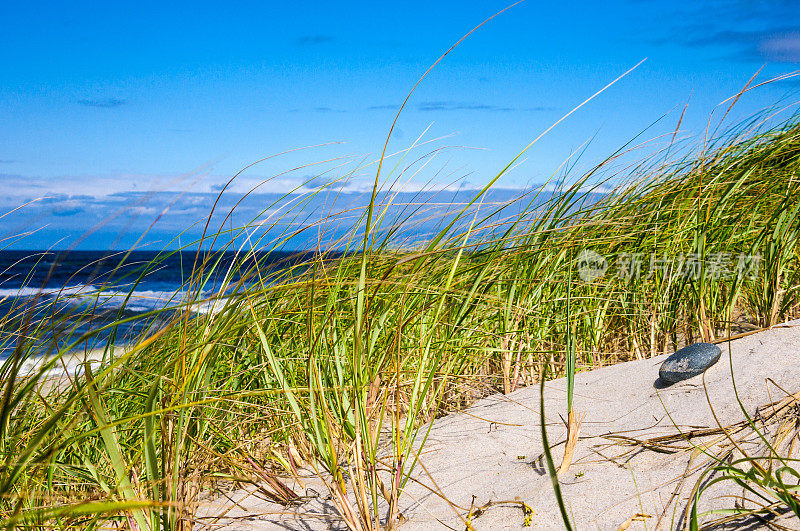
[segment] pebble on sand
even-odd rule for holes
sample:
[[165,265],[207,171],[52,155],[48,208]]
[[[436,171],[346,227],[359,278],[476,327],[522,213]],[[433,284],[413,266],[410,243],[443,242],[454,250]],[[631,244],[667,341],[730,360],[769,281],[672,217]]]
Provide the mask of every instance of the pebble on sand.
[[667,358],[662,365],[659,371],[660,380],[670,383],[678,382],[693,377],[702,373],[717,362],[721,354],[721,349],[716,345],[709,343],[697,343],[687,346],[679,350]]

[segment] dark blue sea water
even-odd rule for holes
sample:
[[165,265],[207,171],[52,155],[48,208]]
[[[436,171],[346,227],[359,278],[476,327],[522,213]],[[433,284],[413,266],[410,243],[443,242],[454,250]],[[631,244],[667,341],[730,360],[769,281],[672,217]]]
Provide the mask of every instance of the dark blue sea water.
[[[289,265],[301,263],[310,257],[309,253],[277,252],[243,256],[232,252],[211,254],[213,266],[205,265],[204,283],[200,287],[190,282],[200,269],[197,265],[210,256],[190,251],[176,252],[169,254],[145,251],[123,252],[97,251],[46,252],[36,251],[0,251],[0,358],[8,356],[20,341],[20,334],[36,336],[37,350],[51,351],[72,345],[82,335],[99,330],[92,338],[74,347],[100,347],[113,335],[115,341],[125,341],[167,320],[174,311],[188,311],[194,314],[206,313],[211,305],[207,300],[230,291],[242,278],[242,274],[257,263],[262,274],[275,275]],[[100,330],[121,320],[129,321],[107,330]],[[164,308],[173,308],[166,312],[155,312]],[[194,294],[189,302],[188,292]]]

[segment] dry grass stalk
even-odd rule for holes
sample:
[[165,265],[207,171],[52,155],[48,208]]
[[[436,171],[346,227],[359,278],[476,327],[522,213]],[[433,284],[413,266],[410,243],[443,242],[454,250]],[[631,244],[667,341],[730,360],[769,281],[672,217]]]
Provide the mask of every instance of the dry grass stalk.
[[642,513],[637,513],[630,517],[624,522],[619,526],[617,531],[625,531],[631,526],[633,522],[637,521],[644,522],[647,518],[651,518],[653,516]]
[[561,465],[559,469],[559,473],[563,473],[567,472],[571,465],[573,458],[575,449],[578,439],[580,428],[585,414],[579,414],[574,409],[569,411],[567,429],[567,440],[565,445],[564,456]]

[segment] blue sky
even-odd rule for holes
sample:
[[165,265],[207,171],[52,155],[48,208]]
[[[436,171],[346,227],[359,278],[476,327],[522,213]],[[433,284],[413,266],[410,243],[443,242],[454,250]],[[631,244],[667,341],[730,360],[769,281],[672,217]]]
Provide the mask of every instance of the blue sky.
[[[214,193],[235,173],[256,160],[300,147],[328,144],[270,158],[244,171],[228,193],[239,195],[265,180],[257,193],[283,194],[318,176],[314,183],[347,177],[346,193],[362,194],[374,176],[374,164],[399,104],[426,68],[461,35],[509,3],[501,2],[148,2],[31,2],[0,3],[0,207],[5,212],[31,200],[45,198],[0,219],[0,238],[36,231],[13,246],[35,248],[72,245],[90,230],[79,247],[129,246],[149,226],[151,246],[166,243],[190,211],[200,216],[211,208]],[[605,2],[544,2],[527,0],[495,18],[447,56],[413,94],[389,144],[392,152],[408,147],[421,135],[430,143],[416,149],[406,162],[428,155],[401,179],[407,189],[481,186],[507,164],[524,146],[581,101],[646,57],[638,69],[566,120],[539,142],[497,186],[516,189],[545,181],[573,151],[591,141],[574,172],[597,163],[665,114],[641,139],[654,138],[674,128],[684,104],[690,103],[680,136],[701,136],[713,107],[737,92],[762,65],[760,80],[800,69],[800,6],[796,0],[663,2],[648,0],[620,0]],[[748,93],[737,106],[731,123],[763,108],[800,99],[797,77]]]

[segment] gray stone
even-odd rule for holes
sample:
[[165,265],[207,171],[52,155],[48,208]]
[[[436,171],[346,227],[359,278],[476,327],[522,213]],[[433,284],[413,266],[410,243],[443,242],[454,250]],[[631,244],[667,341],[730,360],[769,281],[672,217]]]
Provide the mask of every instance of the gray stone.
[[721,353],[721,349],[716,345],[709,343],[697,343],[687,346],[679,350],[667,358],[661,366],[659,373],[661,380],[668,383],[674,383],[699,375],[719,360]]

